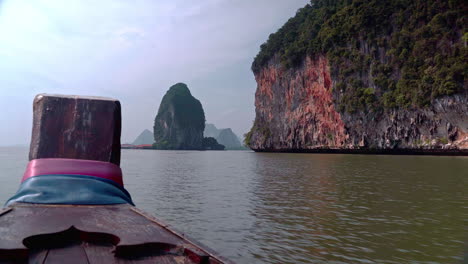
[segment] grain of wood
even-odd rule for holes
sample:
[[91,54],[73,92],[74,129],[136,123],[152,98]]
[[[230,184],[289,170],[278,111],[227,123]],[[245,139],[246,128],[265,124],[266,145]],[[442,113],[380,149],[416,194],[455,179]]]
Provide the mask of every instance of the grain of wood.
[[89,97],[71,96],[40,94],[35,97],[33,104],[33,127],[29,158],[30,160],[43,158],[63,158],[93,160],[109,162],[119,165],[120,161],[121,110],[120,102],[114,99],[97,97]]

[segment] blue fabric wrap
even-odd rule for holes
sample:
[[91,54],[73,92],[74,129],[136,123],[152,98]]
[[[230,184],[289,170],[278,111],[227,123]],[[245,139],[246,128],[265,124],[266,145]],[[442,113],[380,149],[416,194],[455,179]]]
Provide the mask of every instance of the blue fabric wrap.
[[122,187],[110,180],[91,176],[81,175],[40,175],[28,179],[23,182],[14,196],[8,200],[5,206],[15,203],[59,204],[93,205],[128,204],[134,205],[131,198],[130,194]]

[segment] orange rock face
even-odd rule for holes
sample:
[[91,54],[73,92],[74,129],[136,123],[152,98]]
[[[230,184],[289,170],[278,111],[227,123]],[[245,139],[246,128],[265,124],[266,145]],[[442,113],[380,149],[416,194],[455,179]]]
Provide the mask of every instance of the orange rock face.
[[383,150],[452,151],[460,151],[468,152],[468,94],[462,94],[436,99],[430,107],[419,109],[386,109],[379,112],[372,112],[340,113],[337,109],[337,102],[341,96],[340,91],[334,90],[334,81],[330,73],[330,66],[326,57],[322,55],[311,58],[307,57],[299,68],[285,70],[276,58],[272,59],[267,66],[256,73],[257,89],[255,97],[256,113],[255,122],[250,134],[250,147],[257,151],[293,151],[338,150]]
[[[344,146],[346,139],[345,127],[340,115],[336,110],[333,101],[332,94],[333,84],[330,74],[329,62],[323,55],[313,60],[308,57],[302,70],[293,74],[282,71],[278,65],[271,64],[256,76],[258,87],[256,95],[256,104],[257,114],[264,123],[280,128],[279,134],[269,135],[271,139],[260,139],[263,135],[256,135],[259,141],[258,147],[267,147],[268,141],[279,142],[282,148],[320,148],[324,146],[331,148],[340,148]],[[267,129],[272,130],[272,127],[263,128],[265,134]]]

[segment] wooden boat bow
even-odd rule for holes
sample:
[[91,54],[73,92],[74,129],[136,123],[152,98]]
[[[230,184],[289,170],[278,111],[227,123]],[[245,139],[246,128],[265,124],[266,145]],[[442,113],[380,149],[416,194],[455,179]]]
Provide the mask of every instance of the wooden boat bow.
[[172,263],[176,264],[189,263],[231,263],[204,246],[133,206],[130,194],[125,190],[120,167],[120,103],[116,100],[104,98],[50,95],[40,94],[34,101],[34,113],[33,132],[30,151],[30,160],[18,191],[7,203],[7,207],[0,211],[0,263]]

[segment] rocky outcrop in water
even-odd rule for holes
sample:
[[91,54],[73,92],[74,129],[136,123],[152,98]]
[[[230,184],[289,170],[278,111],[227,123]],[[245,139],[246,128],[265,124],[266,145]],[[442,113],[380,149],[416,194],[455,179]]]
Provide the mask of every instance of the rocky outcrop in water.
[[248,136],[249,145],[252,149],[262,151],[298,151],[331,150],[433,150],[437,151],[468,150],[468,97],[466,93],[443,97],[435,99],[431,106],[418,109],[386,109],[379,112],[359,112],[351,113],[337,111],[336,98],[341,94],[334,87],[329,64],[325,56],[319,56],[315,58],[308,57],[302,66],[296,69],[284,70],[278,61],[274,60],[256,75],[258,86],[256,93],[256,117],[254,126]]
[[205,115],[200,101],[192,96],[186,84],[179,83],[172,86],[165,95],[161,102],[158,113],[155,119],[154,128],[154,147],[158,149],[196,150],[203,150],[203,133],[205,126]]
[[318,0],[304,7],[263,45],[252,66],[258,86],[255,96],[256,116],[252,129],[246,136],[246,143],[255,151],[284,151],[317,152],[322,151],[369,152],[468,153],[468,91],[466,78],[468,63],[466,24],[468,5],[462,1],[455,0],[451,2],[430,0],[398,1],[333,1]]
[[227,150],[242,150],[249,149],[244,146],[241,143],[239,139],[235,133],[233,132],[231,128],[219,129],[213,124],[206,124],[204,132],[204,136],[207,137],[212,137],[216,139],[218,143],[224,145]]
[[205,150],[225,150],[225,146],[221,144],[219,144],[217,140],[215,138],[211,137],[206,137],[204,138],[203,139],[203,143],[202,143],[204,151]]

